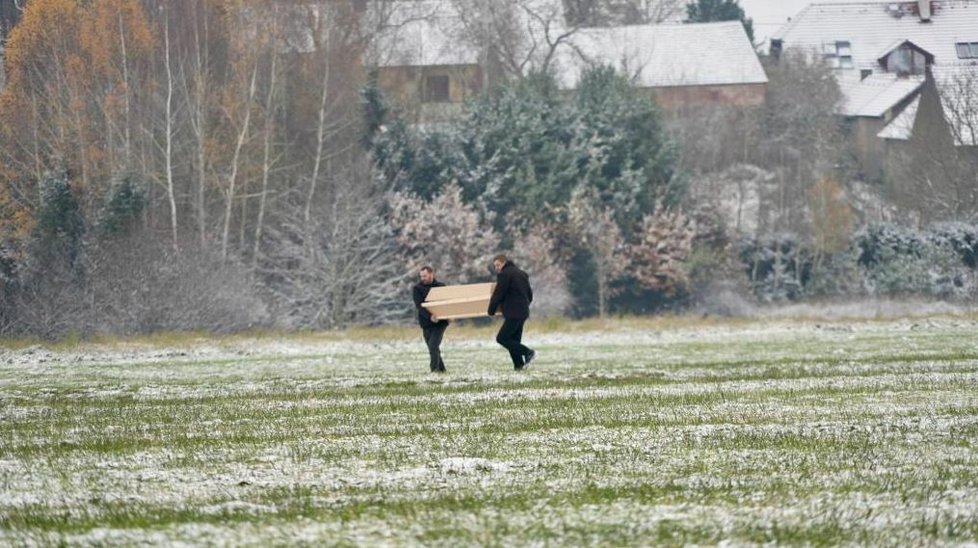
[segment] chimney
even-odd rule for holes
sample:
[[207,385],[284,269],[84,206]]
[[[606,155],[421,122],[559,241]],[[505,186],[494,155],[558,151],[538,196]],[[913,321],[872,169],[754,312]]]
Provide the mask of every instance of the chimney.
[[918,0],[918,11],[921,23],[927,23],[931,21],[931,0]]

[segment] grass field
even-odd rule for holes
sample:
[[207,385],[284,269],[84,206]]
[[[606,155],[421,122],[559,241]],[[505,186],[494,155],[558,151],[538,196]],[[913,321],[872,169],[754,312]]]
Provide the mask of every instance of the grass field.
[[252,544],[257,545],[635,545],[701,543],[861,544],[911,546],[978,542],[978,325],[973,318],[949,318],[816,324],[790,321],[729,323],[628,321],[547,328],[531,321],[525,339],[539,354],[529,372],[513,373],[488,328],[449,328],[444,347],[448,375],[430,375],[417,330],[363,331],[351,334],[120,341],[49,348],[11,345],[0,351],[0,545]]

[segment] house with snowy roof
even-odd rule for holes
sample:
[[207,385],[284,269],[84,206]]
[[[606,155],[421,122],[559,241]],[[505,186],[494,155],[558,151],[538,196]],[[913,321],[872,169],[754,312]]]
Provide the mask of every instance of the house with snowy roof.
[[405,110],[409,117],[419,122],[434,123],[446,120],[459,113],[465,100],[480,94],[487,84],[488,70],[486,55],[466,36],[462,17],[453,3],[437,0],[390,3],[391,12],[387,14],[375,41],[370,61],[377,69],[378,83],[385,93]]
[[[975,146],[975,133],[958,114],[968,114],[959,103],[971,99],[973,109],[978,109],[978,98],[967,97],[969,91],[962,81],[977,82],[972,75],[978,73],[978,0],[916,0],[895,2],[815,3],[804,9],[771,38],[771,54],[776,57],[790,49],[802,50],[824,58],[835,70],[843,97],[838,112],[849,120],[855,143],[855,153],[867,178],[880,177],[887,143],[911,140],[914,126],[933,124],[918,116],[940,116],[958,146]],[[935,93],[937,109],[919,109],[921,96]]]
[[636,87],[649,91],[664,110],[673,111],[706,106],[756,106],[764,103],[768,79],[742,24],[738,21],[694,24],[662,24],[580,29],[570,37],[555,62],[555,72],[559,85],[565,89],[573,89],[586,68],[597,65],[611,65],[629,78]]
[[[643,25],[608,27],[566,27],[562,12],[559,17],[542,18],[535,14],[514,25],[525,35],[510,45],[526,51],[506,52],[524,61],[522,69],[548,67],[563,90],[574,90],[584,70],[593,65],[612,65],[630,78],[635,86],[649,91],[664,109],[673,111],[710,105],[760,105],[765,99],[767,78],[741,22]],[[498,57],[476,46],[465,24],[466,14],[458,13],[454,3],[435,0],[400,2],[404,7],[390,18],[391,22],[376,42],[375,61],[380,87],[420,122],[442,121],[457,113],[465,100],[478,94],[503,74]],[[539,0],[544,10],[551,0]]]

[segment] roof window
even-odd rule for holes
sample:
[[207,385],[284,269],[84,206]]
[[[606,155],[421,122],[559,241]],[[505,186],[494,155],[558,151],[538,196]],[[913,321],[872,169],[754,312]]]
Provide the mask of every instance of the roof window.
[[978,42],[959,42],[955,44],[958,58],[963,59],[974,59],[978,58]]
[[832,42],[823,43],[822,50],[823,56],[832,68],[843,69],[850,69],[854,67],[850,41],[836,41]]

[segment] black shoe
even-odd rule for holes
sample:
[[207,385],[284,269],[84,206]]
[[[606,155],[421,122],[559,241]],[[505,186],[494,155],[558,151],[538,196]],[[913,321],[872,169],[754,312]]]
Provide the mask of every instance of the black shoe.
[[524,368],[528,367],[535,357],[536,353],[535,351],[531,349],[526,355],[525,358],[523,368]]

